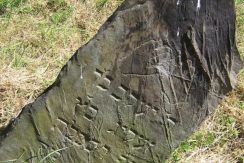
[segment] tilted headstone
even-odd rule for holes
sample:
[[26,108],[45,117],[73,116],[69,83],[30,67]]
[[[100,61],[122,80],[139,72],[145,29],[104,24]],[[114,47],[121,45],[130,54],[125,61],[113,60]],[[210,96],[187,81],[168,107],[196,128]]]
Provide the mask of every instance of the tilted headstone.
[[49,156],[57,162],[72,163],[84,163],[88,162],[101,163],[126,162],[137,163],[152,162],[159,163],[164,162],[173,150],[195,130],[200,124],[216,107],[220,101],[235,85],[236,74],[242,66],[235,42],[235,23],[234,0],[126,0],[101,28],[95,37],[77,51],[67,64],[63,68],[54,84],[47,89],[35,102],[26,106],[18,117],[1,133],[0,148],[0,161],[17,159],[35,162],[42,151],[51,151],[45,155],[41,154],[43,160]]

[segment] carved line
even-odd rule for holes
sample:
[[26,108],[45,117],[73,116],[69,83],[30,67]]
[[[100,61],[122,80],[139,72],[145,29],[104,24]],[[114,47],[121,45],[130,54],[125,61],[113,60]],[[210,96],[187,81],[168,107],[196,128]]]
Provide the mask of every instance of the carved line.
[[127,161],[128,159],[129,158],[124,155],[122,155],[118,158],[123,161]]
[[91,140],[90,143],[92,143],[92,144],[97,146],[99,143],[99,142],[95,140]]
[[[91,143],[85,148],[90,151],[91,151],[95,149],[97,149],[98,145],[98,143],[92,141],[88,142]],[[92,144],[92,145],[91,146],[91,144]]]
[[69,122],[64,119],[60,117],[58,117],[57,120],[61,123],[66,126],[68,126]]
[[48,148],[49,146],[47,143],[39,139],[37,140],[42,144],[44,148]]
[[152,111],[155,113],[159,112],[153,108],[152,107]]
[[[96,140],[92,139],[94,140],[91,140],[87,143],[90,143],[86,146],[86,150],[91,151],[95,149],[97,149],[98,145],[99,143],[100,145],[100,142]],[[91,145],[92,145],[92,146],[91,147]]]
[[116,95],[112,93],[110,96],[112,98],[116,101],[121,101],[121,98]]
[[113,134],[114,136],[115,131],[110,129],[106,131],[108,132],[106,133]]
[[102,91],[107,91],[109,89],[107,88],[103,85],[99,84],[100,85],[95,86]]
[[171,133],[169,127],[169,123],[167,123],[165,119],[167,118],[163,115],[162,118],[163,124],[161,126],[162,129],[164,130],[167,142],[170,148],[172,149],[171,143],[172,143]]
[[[82,143],[77,140],[73,140],[73,138],[69,135],[63,135],[65,140],[70,143],[78,147],[82,146]],[[86,142],[88,138],[87,139],[87,135],[85,135],[81,132],[79,130],[76,126],[72,125],[71,124],[70,128],[67,128],[74,131],[72,132],[76,132],[74,133],[78,136],[82,135]],[[64,119],[59,117],[58,120],[58,121],[66,126],[68,126],[69,122],[68,122]],[[61,130],[60,133],[62,134]],[[58,129],[59,131],[59,128]]]
[[[131,138],[125,141],[128,142],[134,140],[137,135],[141,141],[142,140],[150,146],[151,146],[151,147],[156,145],[156,144],[155,142],[150,140],[150,139],[145,137],[144,135],[140,135],[136,130],[132,129],[129,129],[127,132],[128,127],[126,126],[122,126],[123,131],[128,133],[129,134],[135,138]],[[114,132],[113,130],[109,130],[110,134],[111,132],[115,133]],[[140,145],[136,145],[133,147],[138,146]],[[144,146],[146,145],[144,144],[143,144]]]
[[78,133],[79,133],[79,129],[73,125],[71,127],[72,131],[73,130]]
[[94,97],[90,95],[87,95],[87,98],[90,100]]
[[111,150],[111,146],[110,148],[109,146],[105,144],[102,148],[107,152],[109,152]]
[[123,87],[119,86],[118,88],[123,92],[123,95],[126,91],[127,92]]
[[136,133],[134,131],[130,130],[129,129],[128,133],[133,136],[136,136]]
[[170,119],[167,119],[167,121],[173,125],[175,125],[175,122]]
[[82,99],[83,98],[79,97],[77,98],[76,99],[76,100],[78,104],[82,104]]
[[64,136],[66,140],[67,140],[71,143],[73,143],[72,139],[70,137],[66,136]]
[[167,120],[169,122],[173,125],[176,125],[177,121],[178,122],[175,118],[171,117],[168,117]]
[[78,141],[75,141],[75,143],[76,143],[80,146],[82,146],[82,143]]
[[130,89],[125,86],[121,84],[121,86],[120,87],[127,92],[130,90]]
[[82,117],[85,119],[89,121],[93,121],[93,117],[87,114],[86,114]]
[[95,69],[97,70],[93,73],[100,77],[104,74],[103,73],[101,70],[97,69]]
[[146,114],[143,112],[139,113],[136,113],[135,116],[137,117],[144,116]]
[[97,111],[99,110],[96,106],[92,105],[88,107],[90,108],[88,109],[90,109],[95,112],[99,112]]
[[110,84],[113,79],[111,76],[107,75],[104,79],[105,81],[109,83],[109,86]]
[[127,126],[123,126],[121,127],[123,131],[126,131],[127,130]]
[[89,153],[91,152],[89,149],[85,148],[84,149],[85,151]]
[[132,98],[132,99],[137,101],[138,100],[134,95],[130,94],[129,97]]
[[145,148],[145,145],[134,145],[132,148],[132,149],[137,150],[143,149],[144,146]]

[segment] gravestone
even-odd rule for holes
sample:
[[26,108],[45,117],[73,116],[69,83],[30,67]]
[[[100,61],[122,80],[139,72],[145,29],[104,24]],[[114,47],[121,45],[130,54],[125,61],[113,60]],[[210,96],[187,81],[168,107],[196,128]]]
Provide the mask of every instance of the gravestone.
[[35,102],[26,106],[18,117],[1,133],[0,146],[0,161],[13,160],[36,162],[42,158],[43,162],[49,155],[55,162],[84,163],[88,162],[101,163],[118,162],[139,163],[150,162],[159,163],[164,162],[176,147],[196,130],[204,119],[214,110],[224,96],[234,88],[237,74],[242,65],[235,43],[235,23],[234,0],[126,0],[105,23],[94,37],[85,45],[79,49],[62,69],[54,84],[47,89]]

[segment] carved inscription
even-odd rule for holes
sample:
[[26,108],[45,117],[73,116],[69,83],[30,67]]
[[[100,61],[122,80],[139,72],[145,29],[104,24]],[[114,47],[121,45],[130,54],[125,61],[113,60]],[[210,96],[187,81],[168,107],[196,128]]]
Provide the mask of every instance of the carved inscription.
[[[102,149],[105,153],[107,153],[112,149],[108,146],[110,145],[102,144],[101,144],[99,140],[98,140],[89,133],[85,133],[79,129],[81,128],[76,125],[76,121],[75,119],[78,117],[74,117],[74,120],[70,122],[61,117],[57,117],[57,128],[61,134],[62,134],[64,139],[63,138],[64,143],[68,143],[80,149],[81,149],[89,154],[93,151],[96,150]],[[99,110],[97,106],[94,105],[87,101],[83,100],[79,97],[76,99],[77,103],[75,107],[76,112],[80,111],[84,115],[80,118],[82,118],[92,123],[97,115]]]
[[[139,94],[133,90],[121,84],[116,88],[110,88],[113,83],[113,78],[103,71],[97,68],[94,73],[97,78],[97,83],[96,88],[101,92],[107,92],[104,95],[108,96],[117,106],[116,112],[118,121],[117,123],[117,127],[106,130],[106,133],[111,135],[120,137],[118,130],[120,128],[124,135],[124,143],[126,143],[132,148],[129,148],[133,151],[150,153],[152,149],[156,144],[156,140],[152,140],[143,132],[133,127],[136,120],[140,120],[145,118],[147,114],[152,114],[156,120],[156,124],[160,124],[165,132],[169,140],[168,143],[171,144],[171,136],[169,129],[170,125],[173,126],[178,122],[171,114],[167,113],[161,108],[143,100]],[[93,102],[97,95],[88,95],[85,100],[80,97],[76,99],[77,103],[75,107],[75,116],[73,121],[69,122],[61,117],[57,118],[58,123],[59,123],[58,127],[64,138],[64,142],[68,143],[76,147],[81,149],[89,154],[93,151],[99,150],[103,150],[105,154],[108,153],[114,149],[111,149],[109,144],[101,144],[99,140],[99,133],[95,137],[93,132],[101,133],[99,132],[102,125],[98,127],[98,122],[96,118],[99,113],[99,105]],[[130,162],[134,162],[134,158],[138,159],[138,156],[132,152],[125,155],[118,156],[118,161]],[[77,118],[81,118],[85,120],[82,124],[84,124],[86,120],[90,125],[88,132],[81,131],[77,125],[75,119]],[[162,117],[160,118],[156,118],[157,117]]]
[[112,81],[113,80],[111,76],[107,75],[104,74],[107,74],[102,71],[98,69],[95,69],[97,70],[93,73],[98,77],[98,85],[96,86],[99,90],[104,91],[108,91],[109,88]]

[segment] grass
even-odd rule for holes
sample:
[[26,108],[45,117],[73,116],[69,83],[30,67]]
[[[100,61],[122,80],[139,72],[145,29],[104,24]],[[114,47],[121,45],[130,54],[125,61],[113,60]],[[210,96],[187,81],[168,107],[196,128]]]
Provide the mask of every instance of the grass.
[[45,149],[42,147],[39,148],[36,154],[29,159],[24,161],[21,160],[24,158],[22,158],[25,153],[25,152],[23,153],[15,159],[8,160],[2,161],[0,161],[0,163],[8,163],[19,162],[24,163],[33,162],[34,159],[36,161],[34,162],[43,163],[54,163],[56,162],[56,158],[60,155],[60,152],[68,150],[74,146],[68,146],[70,147],[66,147],[55,150],[46,148]]
[[[18,115],[24,105],[31,102],[46,88],[53,82],[61,68],[76,50],[93,36],[101,25],[123,0],[28,0],[0,0],[0,99],[0,127],[6,125],[10,120]],[[198,131],[182,144],[172,155],[168,162],[172,163],[177,162],[184,162],[188,163],[195,162],[237,162],[242,163],[244,158],[244,68],[239,75],[237,88],[227,97],[219,107],[216,112],[205,121]],[[237,42],[242,58],[244,58],[244,0],[236,0],[237,22]]]
[[105,1],[101,7],[101,2],[97,0],[82,1],[70,0],[27,0],[23,1],[17,0],[0,0],[0,76],[0,126],[5,125],[12,118],[16,117],[23,106],[30,102],[42,92],[49,85],[53,82],[61,68],[71,56],[80,46],[88,41],[96,32],[100,26],[122,1]]

